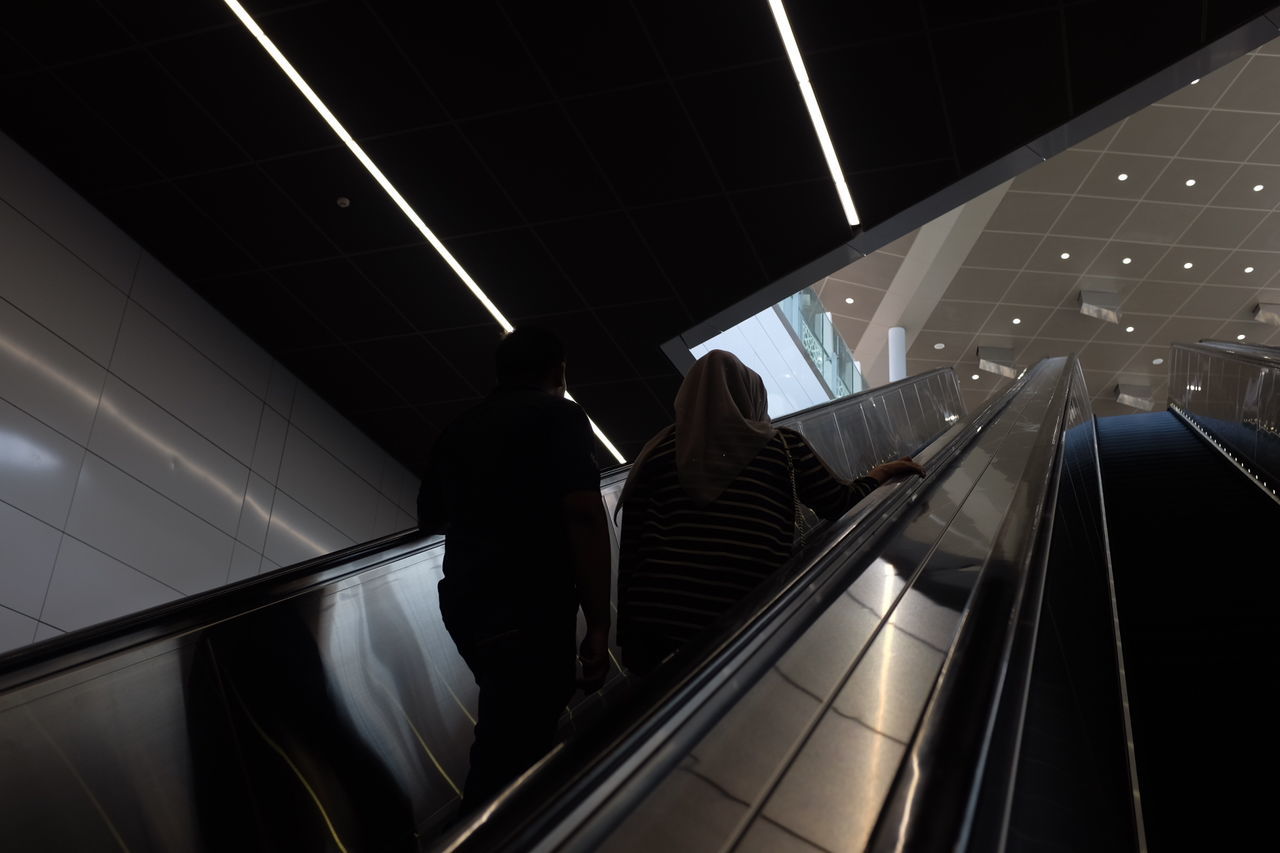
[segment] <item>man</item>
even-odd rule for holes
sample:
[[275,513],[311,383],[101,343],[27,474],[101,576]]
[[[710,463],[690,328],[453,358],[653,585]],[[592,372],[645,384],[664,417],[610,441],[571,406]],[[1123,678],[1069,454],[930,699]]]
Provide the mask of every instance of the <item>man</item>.
[[497,389],[442,432],[429,459],[418,501],[420,529],[446,534],[444,576],[439,591],[444,622],[479,685],[478,715],[462,809],[473,810],[530,766],[553,745],[559,716],[574,692],[576,613],[581,606],[588,629],[579,651],[583,674],[579,686],[589,692],[601,687],[608,670],[610,544],[589,423],[582,409],[565,398],[565,350],[553,333],[527,326],[509,333],[496,351]]

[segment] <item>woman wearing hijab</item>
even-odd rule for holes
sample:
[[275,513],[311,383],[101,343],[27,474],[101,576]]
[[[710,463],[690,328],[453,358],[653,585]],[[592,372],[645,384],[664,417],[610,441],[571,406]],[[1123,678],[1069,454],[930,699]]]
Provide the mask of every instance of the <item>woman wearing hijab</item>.
[[836,518],[886,480],[906,473],[924,474],[910,458],[883,464],[849,484],[829,470],[797,431],[774,428],[767,417],[767,394],[761,378],[730,353],[714,349],[695,363],[675,396],[676,422],[650,440],[634,463],[621,498],[623,513],[618,579],[618,640],[627,667],[643,676],[711,625],[787,561],[791,555],[799,502],[826,519]]

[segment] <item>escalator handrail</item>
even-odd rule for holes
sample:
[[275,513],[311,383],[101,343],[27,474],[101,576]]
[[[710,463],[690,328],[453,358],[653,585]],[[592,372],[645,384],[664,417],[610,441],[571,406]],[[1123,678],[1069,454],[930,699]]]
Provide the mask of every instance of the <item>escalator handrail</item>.
[[[976,413],[938,434],[924,460],[928,473],[925,478],[887,484],[830,525],[828,534],[798,556],[789,580],[760,603],[742,622],[722,636],[704,656],[668,673],[656,702],[605,743],[574,750],[563,745],[499,797],[488,809],[452,832],[441,849],[525,850],[556,832],[573,831],[572,812],[591,798],[597,802],[625,784],[618,776],[624,765],[634,767],[642,750],[651,754],[660,747],[665,755],[682,755],[702,732],[679,724],[703,703],[713,699],[725,705],[738,697],[809,622],[801,618],[803,607],[819,601],[825,607],[826,596],[817,595],[847,569],[870,560],[884,534],[923,491],[933,485],[982,430],[994,422],[1031,378],[1029,371],[1018,377],[1005,394],[990,398]],[[610,812],[624,813],[635,797],[624,803],[610,803]],[[650,767],[641,772],[656,776],[661,770]],[[738,687],[724,691],[731,677]],[[582,767],[584,753],[594,757]]]
[[1258,345],[1227,341],[1203,340],[1196,344],[1176,343],[1170,345],[1173,350],[1181,349],[1189,351],[1206,353],[1220,357],[1228,357],[1232,360],[1241,361],[1274,369],[1280,368],[1280,349]]
[[[1069,355],[1046,409],[1018,489],[1024,494],[1011,505],[967,604],[962,623],[907,754],[894,781],[867,849],[875,851],[922,850],[966,850],[980,809],[979,800],[995,738],[1017,735],[995,729],[1003,698],[1025,690],[1028,673],[1009,667],[1012,660],[1026,652],[1025,608],[1038,608],[1038,594],[1047,560],[1056,482],[1062,460],[1062,434],[1080,361]],[[993,768],[995,776],[1008,768]]]
[[0,694],[28,683],[166,637],[177,635],[287,599],[353,574],[442,545],[443,537],[424,534],[411,528],[265,574],[149,608],[0,655]]
[[[411,528],[234,583],[178,599],[8,652],[0,655],[0,693],[68,669],[165,637],[183,633],[294,596],[357,572],[437,546],[444,540]],[[941,368],[890,384],[870,389],[774,420],[784,425],[799,415],[826,407],[836,410],[949,370]],[[630,464],[606,470],[601,475],[602,490],[627,476]]]

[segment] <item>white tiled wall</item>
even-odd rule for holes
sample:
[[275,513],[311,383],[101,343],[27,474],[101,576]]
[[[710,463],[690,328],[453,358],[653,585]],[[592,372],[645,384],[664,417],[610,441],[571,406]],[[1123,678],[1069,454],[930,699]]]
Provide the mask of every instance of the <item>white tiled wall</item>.
[[411,527],[418,480],[130,239],[11,141],[0,134],[0,652]]

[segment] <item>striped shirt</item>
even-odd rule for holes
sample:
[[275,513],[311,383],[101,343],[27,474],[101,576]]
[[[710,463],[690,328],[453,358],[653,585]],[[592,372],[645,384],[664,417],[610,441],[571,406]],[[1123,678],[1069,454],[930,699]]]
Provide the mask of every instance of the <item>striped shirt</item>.
[[863,476],[849,485],[832,473],[797,432],[782,428],[714,502],[698,507],[678,480],[674,434],[656,447],[638,474],[623,511],[618,580],[618,642],[626,652],[628,644],[671,650],[687,642],[739,602],[790,558],[794,539],[795,507],[783,438],[793,460],[797,498],[823,518],[836,518],[878,486],[876,479]]

